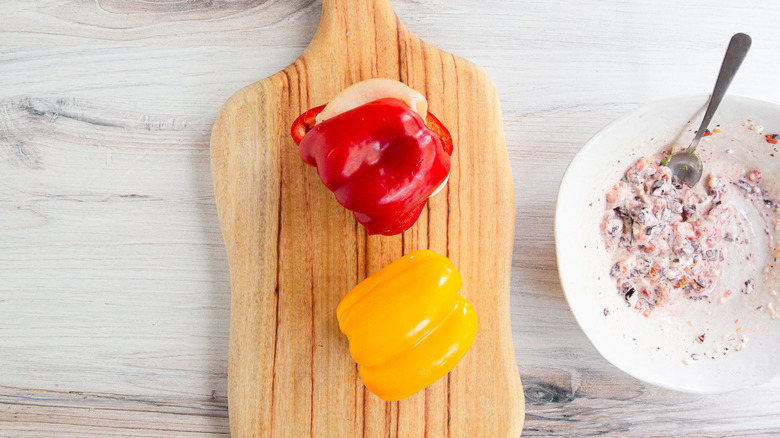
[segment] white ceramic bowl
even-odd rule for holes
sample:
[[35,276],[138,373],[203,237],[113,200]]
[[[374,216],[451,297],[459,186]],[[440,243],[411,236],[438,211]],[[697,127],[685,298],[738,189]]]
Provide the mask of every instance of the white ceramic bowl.
[[[611,123],[594,136],[573,159],[562,180],[556,205],[555,236],[558,267],[562,287],[575,319],[596,349],[611,363],[639,380],[670,389],[695,393],[713,393],[730,391],[766,382],[780,376],[780,320],[772,320],[768,314],[731,304],[714,307],[705,302],[683,301],[680,313],[644,317],[627,306],[609,275],[612,259],[605,249],[599,227],[605,213],[604,195],[621,177],[629,166],[640,157],[654,154],[673,142],[687,145],[698,127],[708,96],[693,96],[646,104]],[[721,105],[709,129],[719,124],[723,132],[706,138],[699,150],[705,162],[705,177],[709,157],[732,150],[729,156],[743,165],[763,171],[763,182],[775,185],[771,189],[776,199],[780,199],[780,154],[772,158],[773,146],[755,132],[745,133],[746,120],[750,119],[764,126],[764,133],[780,133],[780,106],[748,98],[728,96]],[[720,330],[731,330],[729,324],[750,326],[749,342],[743,351],[731,351],[716,359],[703,358],[686,364],[683,359],[702,347],[695,342],[696,333],[714,325]],[[728,284],[742,281],[745,272],[755,272],[764,266],[742,260],[725,269],[720,282]],[[764,288],[759,293],[772,293]]]

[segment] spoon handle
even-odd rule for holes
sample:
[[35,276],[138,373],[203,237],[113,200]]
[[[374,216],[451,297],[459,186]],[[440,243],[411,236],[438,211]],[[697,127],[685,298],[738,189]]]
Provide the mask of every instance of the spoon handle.
[[697,132],[691,144],[685,152],[689,153],[693,153],[707,128],[712,118],[743,61],[751,45],[752,40],[749,36],[743,33],[737,33],[731,39],[722,63],[720,71],[712,94],[700,127]]

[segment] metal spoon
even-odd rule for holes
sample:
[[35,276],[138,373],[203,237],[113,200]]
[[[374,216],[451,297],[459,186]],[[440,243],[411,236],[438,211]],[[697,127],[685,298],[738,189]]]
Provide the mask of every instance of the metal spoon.
[[751,45],[751,38],[743,33],[737,33],[731,39],[721,66],[717,80],[700,127],[689,147],[683,151],[670,155],[662,164],[669,167],[672,172],[672,180],[675,185],[684,184],[692,188],[700,179],[703,172],[703,164],[701,159],[695,152],[698,145],[737,71],[741,65]]

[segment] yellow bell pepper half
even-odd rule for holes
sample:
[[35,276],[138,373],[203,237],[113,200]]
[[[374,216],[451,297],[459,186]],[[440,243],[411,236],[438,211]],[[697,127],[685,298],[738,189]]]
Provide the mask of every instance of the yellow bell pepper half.
[[381,398],[390,401],[400,400],[415,394],[451,371],[466,353],[474,341],[477,327],[477,317],[472,305],[458,294],[463,280],[448,258],[429,250],[418,250],[403,256],[360,283],[349,292],[339,304],[337,314],[340,329],[349,339],[351,356],[360,366],[361,379],[367,388]]

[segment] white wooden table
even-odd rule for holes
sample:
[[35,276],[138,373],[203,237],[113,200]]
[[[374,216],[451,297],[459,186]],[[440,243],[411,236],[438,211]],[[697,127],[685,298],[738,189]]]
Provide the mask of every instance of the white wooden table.
[[[220,105],[238,88],[278,71],[297,57],[314,34],[321,3],[310,0],[180,2],[143,0],[51,1],[4,1],[0,15],[0,436],[227,436],[228,432],[226,386],[229,289],[228,269],[213,199],[208,146],[210,129]],[[507,142],[514,176],[517,212],[512,292],[514,345],[527,399],[526,436],[780,436],[780,382],[720,396],[688,396],[645,385],[614,368],[592,348],[572,318],[558,283],[553,238],[554,203],[558,184],[568,162],[589,137],[608,122],[645,101],[710,91],[728,38],[738,30],[752,34],[755,45],[730,91],[780,103],[780,4],[774,0],[755,1],[750,8],[729,0],[602,1],[394,0],[396,13],[416,34],[436,46],[476,62],[492,76],[501,95]]]

